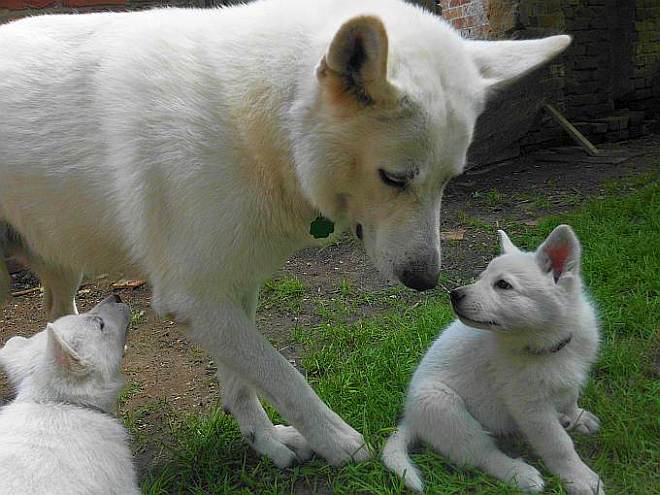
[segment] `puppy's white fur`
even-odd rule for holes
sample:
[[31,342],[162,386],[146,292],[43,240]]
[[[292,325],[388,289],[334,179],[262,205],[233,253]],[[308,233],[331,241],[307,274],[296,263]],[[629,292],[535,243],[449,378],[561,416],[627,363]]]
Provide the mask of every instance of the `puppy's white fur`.
[[[75,312],[74,296],[82,273],[131,268],[153,285],[155,309],[190,325],[192,338],[213,354],[225,383],[224,400],[254,448],[282,467],[311,455],[310,447],[334,464],[367,457],[362,437],[320,401],[302,377],[258,332],[253,322],[258,288],[291,253],[311,242],[310,224],[319,212],[342,225],[361,231],[368,254],[383,273],[419,290],[435,286],[440,265],[439,226],[440,202],[445,183],[462,170],[475,123],[489,92],[550,60],[570,44],[568,35],[530,41],[485,43],[465,41],[441,20],[413,6],[394,0],[264,0],[226,9],[208,10],[163,9],[133,13],[104,13],[34,17],[0,26],[0,250],[26,258],[43,281],[50,316]],[[273,427],[256,397],[258,389],[295,428]],[[7,291],[6,270],[0,270],[0,290]]]
[[565,429],[572,429],[589,434],[598,431],[599,421],[593,414],[578,407],[577,400],[598,350],[599,330],[595,310],[583,290],[579,272],[580,245],[572,230],[564,225],[556,228],[535,253],[522,252],[515,247],[504,232],[500,231],[503,254],[493,260],[475,283],[452,292],[454,309],[459,319],[443,331],[422,360],[411,381],[405,407],[405,415],[398,431],[388,440],[383,453],[385,464],[400,476],[405,476],[405,484],[415,490],[423,490],[422,478],[406,453],[410,444],[418,440],[428,444],[453,462],[477,467],[528,492],[541,492],[545,486],[540,473],[522,460],[510,458],[498,449],[491,435],[522,433],[550,470],[561,477],[568,493],[578,495],[604,494],[603,484],[598,476],[580,459]]
[[17,395],[14,401],[0,409],[0,495],[98,494],[103,495],[135,495],[139,494],[126,431],[119,421],[110,414],[124,383],[120,369],[129,317],[128,307],[109,298],[86,314],[62,317],[31,338],[12,337],[0,351],[0,363],[17,389]]

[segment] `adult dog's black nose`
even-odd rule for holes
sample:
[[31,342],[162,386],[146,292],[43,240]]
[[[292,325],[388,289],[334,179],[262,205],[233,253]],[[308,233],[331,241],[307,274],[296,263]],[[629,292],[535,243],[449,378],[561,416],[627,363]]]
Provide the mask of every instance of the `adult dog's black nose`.
[[450,298],[451,302],[454,307],[463,299],[464,299],[465,295],[466,294],[462,293],[460,289],[455,289],[450,292]]
[[114,293],[113,292],[112,296],[114,300],[114,302],[118,303],[122,303],[122,300],[119,295],[120,294]]
[[435,288],[437,286],[438,280],[439,272],[420,271],[408,269],[404,269],[399,273],[398,277],[401,282],[408,287],[418,291],[423,291]]

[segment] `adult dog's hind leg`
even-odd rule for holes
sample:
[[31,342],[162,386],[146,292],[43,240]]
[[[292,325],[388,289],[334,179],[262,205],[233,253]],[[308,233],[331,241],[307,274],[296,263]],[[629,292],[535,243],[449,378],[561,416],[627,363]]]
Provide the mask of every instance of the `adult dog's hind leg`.
[[523,461],[509,457],[500,450],[491,436],[475,418],[469,413],[462,399],[453,389],[436,381],[417,386],[406,408],[406,422],[413,426],[418,437],[454,462],[477,467],[497,478],[514,485],[520,489],[532,493],[541,492],[544,487],[544,481],[537,470]]
[[[268,457],[280,468],[289,467],[294,461],[305,461],[312,457],[313,452],[302,435],[293,426],[273,425],[263,408],[254,389],[229,367],[225,366],[219,361],[218,366],[218,377],[222,384],[223,407],[232,413],[238,423],[244,437],[257,452]],[[258,292],[256,290],[244,297],[243,301],[243,308],[251,320],[255,319]]]
[[79,314],[75,302],[75,296],[82,279],[82,274],[74,271],[49,264],[40,259],[30,256],[29,261],[30,267],[38,276],[44,289],[44,307],[47,313],[49,320],[52,321],[62,316],[69,314]]

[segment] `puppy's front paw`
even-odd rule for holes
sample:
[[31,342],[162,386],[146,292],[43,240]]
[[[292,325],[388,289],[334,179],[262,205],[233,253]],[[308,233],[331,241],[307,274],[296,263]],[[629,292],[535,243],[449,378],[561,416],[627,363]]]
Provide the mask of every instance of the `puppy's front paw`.
[[515,460],[515,464],[509,473],[508,472],[507,481],[511,484],[517,486],[519,489],[528,493],[539,493],[543,491],[544,487],[544,481],[539,471],[530,465],[520,460]]
[[599,418],[590,412],[581,408],[579,413],[574,424],[573,429],[578,432],[585,434],[590,435],[594,434],[598,432],[600,428],[600,422]]
[[564,483],[566,491],[569,495],[605,495],[604,484],[597,474],[590,470],[586,473],[582,473],[569,479],[567,478]]

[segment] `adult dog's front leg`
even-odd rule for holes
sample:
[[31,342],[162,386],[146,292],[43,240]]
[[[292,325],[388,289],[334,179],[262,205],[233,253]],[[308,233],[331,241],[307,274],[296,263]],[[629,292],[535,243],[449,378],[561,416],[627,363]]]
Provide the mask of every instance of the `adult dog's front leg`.
[[516,422],[533,448],[542,458],[549,469],[564,481],[566,490],[571,495],[605,495],[603,481],[581,459],[575,450],[572,440],[563,427],[555,410],[550,408],[527,409],[515,415]]
[[[232,301],[224,301],[220,304],[209,304],[197,309],[192,320],[191,335],[199,344],[204,346],[225,369],[238,378],[238,391],[246,391],[242,383],[258,389],[303,436],[314,451],[321,455],[334,465],[339,465],[351,460],[364,460],[369,454],[362,436],[347,424],[321,401],[304,379],[287,360],[276,351],[258,331],[242,306]],[[253,421],[264,426],[263,419],[259,420],[254,397],[250,394],[240,401],[246,424]]]
[[228,367],[218,363],[218,373],[223,385],[223,407],[232,414],[238,423],[244,437],[257,452],[270,458],[280,468],[288,467],[296,461],[306,461],[312,457],[313,452],[302,435],[293,426],[273,425],[263,408],[253,388],[246,383]]

